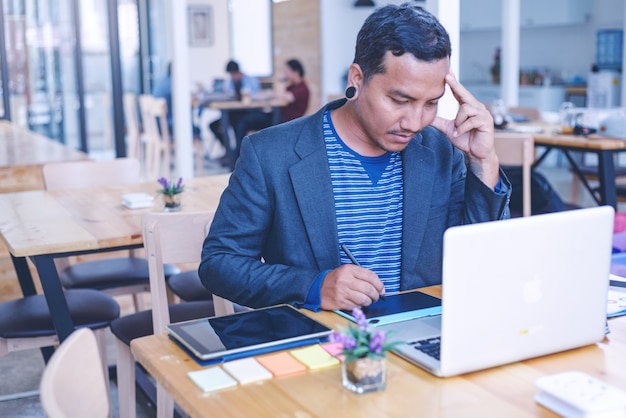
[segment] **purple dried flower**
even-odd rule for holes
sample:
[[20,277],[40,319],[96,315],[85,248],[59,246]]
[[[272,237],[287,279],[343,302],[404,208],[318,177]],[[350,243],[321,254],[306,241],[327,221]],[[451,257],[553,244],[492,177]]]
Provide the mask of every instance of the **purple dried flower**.
[[170,181],[164,177],[162,177],[157,180],[162,187],[158,192],[167,195],[172,196],[184,192],[183,178],[181,176],[176,183]]
[[165,189],[169,189],[170,185],[168,181],[165,177],[162,177],[158,179],[158,183]]
[[373,335],[370,341],[369,346],[370,350],[375,353],[377,354],[381,354],[386,335],[384,331],[376,331]]
[[352,312],[352,316],[358,326],[354,326],[349,323],[347,330],[340,327],[340,331],[334,333],[329,336],[329,341],[342,344],[343,348],[342,353],[346,356],[346,360],[351,360],[359,358],[368,357],[380,358],[382,356],[400,342],[390,342],[386,341],[388,336],[385,331],[379,330],[369,325],[366,317],[361,308],[356,307]]
[[351,350],[357,347],[357,341],[353,338],[347,335],[341,333],[335,332],[329,336],[329,341],[336,343],[340,343],[343,347],[344,350]]
[[352,350],[356,348],[357,346],[357,342],[354,338],[347,336],[343,336],[345,337],[342,342],[342,344],[345,350]]
[[369,326],[367,319],[365,315],[360,307],[357,307],[353,309],[352,314],[360,330],[367,331]]

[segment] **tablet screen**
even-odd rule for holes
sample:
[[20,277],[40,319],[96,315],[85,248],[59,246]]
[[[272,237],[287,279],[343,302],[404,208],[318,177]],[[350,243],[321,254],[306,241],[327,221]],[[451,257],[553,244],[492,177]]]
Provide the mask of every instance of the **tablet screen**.
[[299,340],[324,337],[332,332],[330,328],[308,317],[289,305],[279,305],[224,316],[207,318],[172,324],[168,326],[169,333],[201,359],[211,359],[249,350],[288,343]]
[[[370,305],[361,309],[368,319],[368,323],[379,325],[427,316],[437,315],[441,314],[441,299],[418,291],[407,292],[387,295],[384,300],[382,298]],[[335,311],[350,320],[354,321],[350,310]]]

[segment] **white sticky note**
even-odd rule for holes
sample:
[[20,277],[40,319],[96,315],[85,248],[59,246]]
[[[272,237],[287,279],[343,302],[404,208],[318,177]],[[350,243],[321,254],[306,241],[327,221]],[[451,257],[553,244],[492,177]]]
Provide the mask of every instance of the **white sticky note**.
[[205,392],[209,392],[232,387],[237,385],[237,381],[234,379],[227,373],[219,367],[213,367],[207,369],[196,371],[188,372],[189,377],[199,388]]
[[254,358],[252,357],[225,362],[222,366],[229,374],[242,384],[250,383],[256,381],[268,379],[272,378],[272,373],[264,367]]

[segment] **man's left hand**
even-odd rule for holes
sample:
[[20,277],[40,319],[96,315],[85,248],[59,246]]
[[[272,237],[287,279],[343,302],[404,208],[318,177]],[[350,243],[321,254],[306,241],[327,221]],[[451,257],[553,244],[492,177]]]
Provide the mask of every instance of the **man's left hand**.
[[463,86],[458,82],[452,73],[447,73],[446,81],[460,107],[454,120],[448,120],[437,116],[431,125],[446,134],[452,143],[469,157],[470,169],[487,185],[493,189],[498,181],[499,177],[499,165],[494,146],[494,126],[493,119],[488,109],[480,102]]

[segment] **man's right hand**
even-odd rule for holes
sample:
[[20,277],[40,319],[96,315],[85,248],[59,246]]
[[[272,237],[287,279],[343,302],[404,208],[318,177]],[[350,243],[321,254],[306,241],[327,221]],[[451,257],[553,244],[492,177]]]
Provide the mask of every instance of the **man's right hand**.
[[329,272],[326,276],[321,287],[321,308],[325,310],[334,310],[338,309],[351,310],[357,307],[367,306],[378,300],[381,293],[384,293],[384,285],[377,275],[372,271],[362,267],[351,264],[345,264]]

